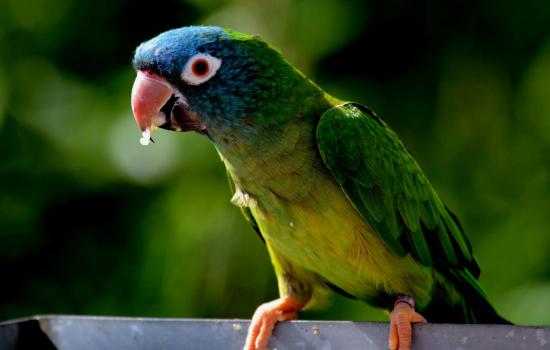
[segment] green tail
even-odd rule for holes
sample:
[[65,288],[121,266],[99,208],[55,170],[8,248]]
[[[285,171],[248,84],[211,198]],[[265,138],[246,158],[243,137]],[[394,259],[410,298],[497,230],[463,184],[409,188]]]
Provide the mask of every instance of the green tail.
[[450,269],[446,275],[447,283],[453,283],[456,291],[461,295],[460,301],[449,306],[449,300],[448,289],[443,285],[437,285],[431,302],[426,309],[421,311],[429,322],[442,323],[466,323],[489,324],[513,324],[500,316],[489,302],[485,294],[473,276],[466,270],[460,270]]

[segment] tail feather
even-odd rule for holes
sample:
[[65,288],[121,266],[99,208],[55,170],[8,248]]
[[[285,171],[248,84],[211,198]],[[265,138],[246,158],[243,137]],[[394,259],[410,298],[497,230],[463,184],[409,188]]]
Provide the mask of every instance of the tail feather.
[[[424,315],[430,322],[453,323],[503,324],[513,324],[501,316],[500,316],[489,302],[485,294],[475,278],[468,270],[449,269],[445,279],[442,285],[436,286],[432,301],[425,311]],[[455,287],[451,289],[457,292],[460,296],[458,301],[454,298],[449,298],[449,292],[448,283],[450,283]],[[450,299],[456,300],[450,306]]]

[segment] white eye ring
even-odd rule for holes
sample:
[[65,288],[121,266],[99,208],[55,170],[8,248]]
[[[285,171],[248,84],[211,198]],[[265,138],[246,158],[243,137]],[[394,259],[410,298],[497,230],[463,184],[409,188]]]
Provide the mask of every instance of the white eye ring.
[[181,74],[182,80],[188,84],[193,85],[199,85],[207,81],[214,76],[220,67],[222,62],[222,60],[208,54],[203,53],[199,53],[192,56],[187,62]]

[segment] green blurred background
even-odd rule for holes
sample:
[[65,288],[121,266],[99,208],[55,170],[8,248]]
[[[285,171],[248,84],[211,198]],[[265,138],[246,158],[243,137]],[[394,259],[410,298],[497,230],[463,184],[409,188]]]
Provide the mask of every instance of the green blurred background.
[[[41,313],[187,317],[249,317],[259,303],[276,298],[276,281],[264,246],[231,203],[223,166],[206,137],[158,131],[156,144],[145,148],[137,143],[140,135],[131,115],[129,97],[134,74],[130,64],[134,47],[163,30],[191,24],[214,24],[261,35],[283,51],[284,55],[330,93],[372,106],[394,127],[417,158],[445,202],[456,212],[472,241],[483,272],[481,280],[491,300],[505,317],[522,324],[550,324],[550,56],[550,2],[533,0],[514,2],[490,0],[441,1],[237,0],[178,0],[150,2],[146,7],[132,1],[0,0],[0,320]],[[385,320],[384,314],[363,304],[337,297],[325,312],[307,312],[302,318]]]

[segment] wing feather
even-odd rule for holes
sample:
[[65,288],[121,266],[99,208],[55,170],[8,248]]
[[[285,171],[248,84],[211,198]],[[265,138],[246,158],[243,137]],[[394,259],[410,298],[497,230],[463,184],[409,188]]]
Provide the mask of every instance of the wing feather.
[[393,251],[400,256],[410,253],[424,265],[468,269],[468,273],[475,277],[479,274],[479,269],[473,257],[470,244],[451,212],[442,203],[414,159],[393,131],[367,107],[352,103],[345,103],[327,110],[320,118],[316,134],[317,145],[323,161],[353,205]]

